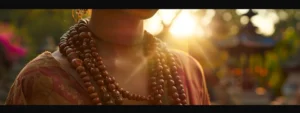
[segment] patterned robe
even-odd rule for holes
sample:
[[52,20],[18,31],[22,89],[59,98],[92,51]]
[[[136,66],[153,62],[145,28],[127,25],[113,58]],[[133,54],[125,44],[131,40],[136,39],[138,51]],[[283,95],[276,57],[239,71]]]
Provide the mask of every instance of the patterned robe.
[[[50,52],[44,52],[28,63],[19,74],[15,80],[11,88],[8,96],[6,102],[7,105],[91,105],[92,103],[85,88],[76,81],[72,75],[63,70],[60,63],[54,58]],[[187,54],[179,51],[174,51],[174,53],[178,58],[180,60],[179,73],[182,79],[186,92],[188,103],[192,105],[210,105],[209,97],[202,68],[196,60]]]

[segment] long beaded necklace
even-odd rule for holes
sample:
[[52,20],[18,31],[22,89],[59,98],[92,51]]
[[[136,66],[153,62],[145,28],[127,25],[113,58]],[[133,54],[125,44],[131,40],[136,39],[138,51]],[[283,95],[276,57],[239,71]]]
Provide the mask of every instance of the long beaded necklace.
[[[124,97],[129,100],[144,101],[148,101],[154,105],[161,105],[163,96],[166,92],[172,105],[187,105],[187,102],[184,88],[180,77],[177,71],[177,65],[175,56],[171,53],[168,50],[162,43],[161,41],[155,38],[150,34],[146,32],[145,35],[146,40],[145,49],[145,55],[151,55],[152,57],[148,64],[150,67],[149,71],[150,75],[150,89],[149,87],[150,94],[147,96],[140,95],[131,93],[120,87],[113,76],[110,76],[103,63],[102,59],[97,52],[96,43],[94,39],[95,35],[94,36],[87,26],[89,20],[85,19],[81,19],[78,23],[71,27],[69,31],[65,36],[60,39],[59,50],[62,55],[66,56],[68,60],[72,65],[72,66],[77,72],[83,82],[86,89],[92,101],[96,105],[122,105]],[[98,86],[99,91],[95,90]]]

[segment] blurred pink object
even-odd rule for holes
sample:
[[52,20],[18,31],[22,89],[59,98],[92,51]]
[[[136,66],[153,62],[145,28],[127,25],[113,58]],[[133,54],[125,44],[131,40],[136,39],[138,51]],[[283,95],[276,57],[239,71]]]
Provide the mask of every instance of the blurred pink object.
[[19,59],[20,58],[25,56],[27,52],[25,48],[19,47],[15,45],[12,44],[12,42],[11,44],[9,40],[11,39],[13,35],[10,33],[6,33],[4,34],[0,34],[0,44],[3,45],[4,49],[9,60],[14,61]]

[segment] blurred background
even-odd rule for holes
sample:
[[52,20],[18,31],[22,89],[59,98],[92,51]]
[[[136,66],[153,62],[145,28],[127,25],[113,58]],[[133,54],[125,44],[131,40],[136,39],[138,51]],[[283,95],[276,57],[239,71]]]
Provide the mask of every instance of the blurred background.
[[[300,14],[300,10],[270,9],[216,9],[161,9],[156,15],[145,22],[146,29],[157,37],[165,41],[170,47],[182,50],[188,53],[198,60],[205,70],[207,85],[210,95],[213,104],[222,105],[295,105],[300,104]],[[55,9],[39,10],[11,10],[0,9],[0,104],[3,104],[12,83],[17,75],[25,64],[43,51],[55,51],[60,37],[74,22],[72,15],[71,10],[59,10]]]

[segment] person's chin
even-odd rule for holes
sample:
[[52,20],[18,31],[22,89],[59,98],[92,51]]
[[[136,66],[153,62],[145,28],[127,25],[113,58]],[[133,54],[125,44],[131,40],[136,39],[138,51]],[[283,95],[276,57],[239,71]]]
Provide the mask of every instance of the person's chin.
[[158,10],[159,9],[130,9],[126,10],[122,10],[125,12],[140,19],[148,19],[155,15]]

